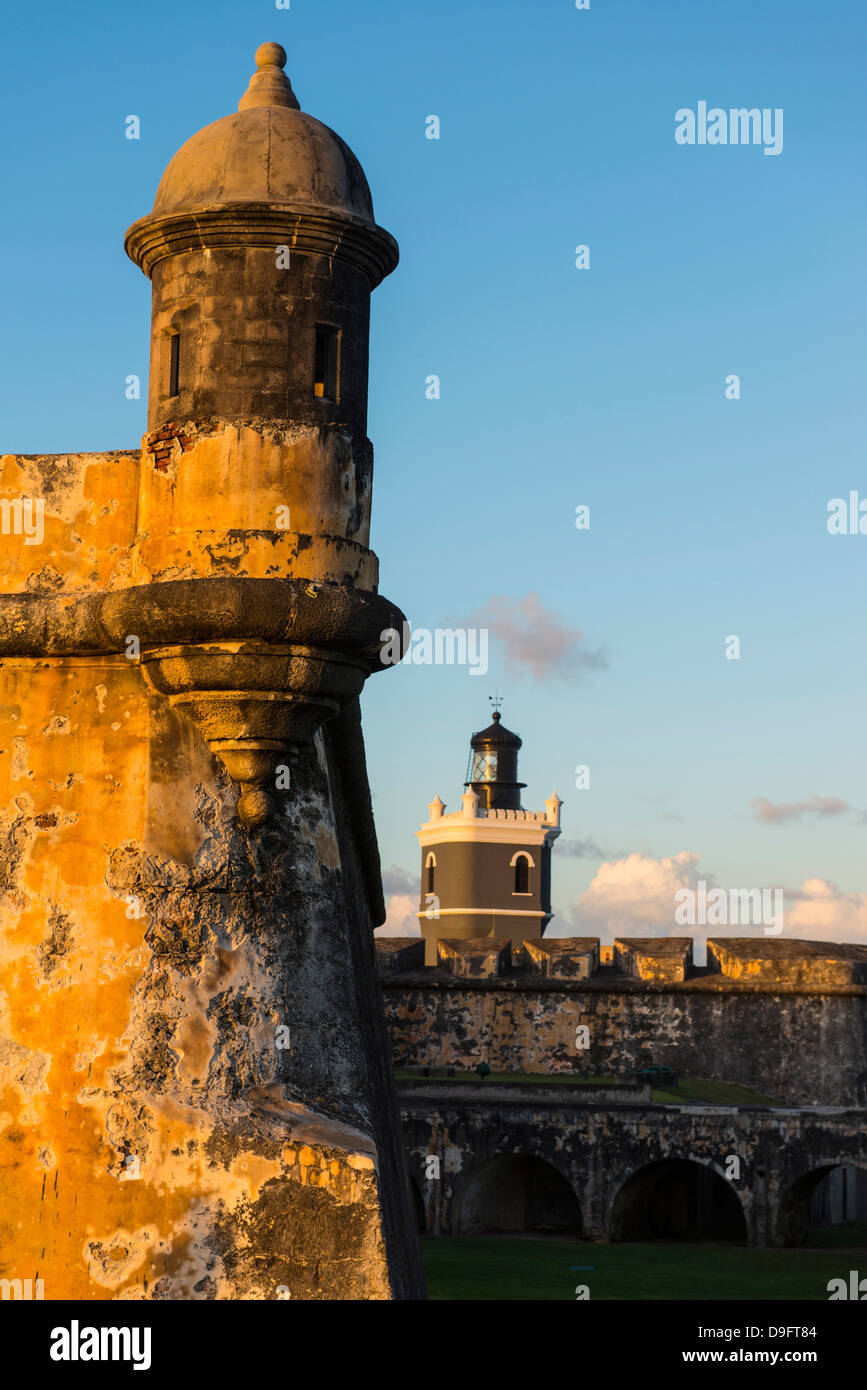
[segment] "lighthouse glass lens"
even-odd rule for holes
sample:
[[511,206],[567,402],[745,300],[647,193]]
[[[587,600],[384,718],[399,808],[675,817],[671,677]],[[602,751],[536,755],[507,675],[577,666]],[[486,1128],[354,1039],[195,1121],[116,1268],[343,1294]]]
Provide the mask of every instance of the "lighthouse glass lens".
[[496,780],[497,772],[497,755],[489,753],[476,753],[474,759],[472,781],[476,782]]

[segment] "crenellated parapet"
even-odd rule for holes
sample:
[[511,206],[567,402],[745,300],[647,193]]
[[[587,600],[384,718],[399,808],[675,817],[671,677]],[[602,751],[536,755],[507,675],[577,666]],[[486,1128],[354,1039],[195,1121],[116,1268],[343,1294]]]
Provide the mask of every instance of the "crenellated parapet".
[[[518,944],[508,939],[489,936],[469,939],[439,939],[437,966],[421,973],[433,988],[463,978],[507,988],[549,980],[554,985],[582,985],[600,990],[682,985],[695,990],[734,988],[747,991],[758,989],[790,989],[819,994],[840,989],[867,992],[867,946],[762,938],[712,938],[707,940],[707,965],[695,966],[692,937],[616,938],[612,947],[601,947],[599,938],[526,938]],[[421,971],[424,965],[424,944],[419,938],[378,938],[379,972],[389,978]]]
[[766,938],[717,938],[707,941],[707,965],[696,967],[691,938],[619,938],[609,947],[594,938],[525,938],[519,945],[502,938],[440,939],[436,967],[424,967],[424,943],[416,937],[377,940],[381,984],[396,1064],[473,1069],[484,1061],[494,1072],[624,1078],[647,1066],[665,1066],[681,1076],[737,1083],[788,1105],[867,1106],[867,948],[854,945]]

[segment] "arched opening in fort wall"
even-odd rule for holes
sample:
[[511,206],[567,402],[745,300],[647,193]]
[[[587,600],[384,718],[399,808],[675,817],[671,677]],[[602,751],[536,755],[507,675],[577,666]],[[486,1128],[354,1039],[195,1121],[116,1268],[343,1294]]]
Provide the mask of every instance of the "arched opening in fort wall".
[[557,1169],[540,1159],[528,1155],[513,1154],[497,1156],[470,1173],[460,1202],[457,1228],[459,1234],[480,1234],[490,1232],[533,1232],[578,1237],[582,1229],[581,1209],[571,1185]]
[[611,1240],[624,1242],[675,1240],[702,1240],[747,1243],[747,1226],[740,1200],[731,1186],[710,1167],[692,1160],[664,1159],[645,1166],[628,1178],[618,1192],[612,1207],[611,1222]]
[[776,1236],[780,1246],[800,1246],[806,1242],[811,1230],[830,1227],[853,1219],[867,1219],[867,1167],[829,1163],[817,1167],[796,1179],[783,1194],[779,1207]]

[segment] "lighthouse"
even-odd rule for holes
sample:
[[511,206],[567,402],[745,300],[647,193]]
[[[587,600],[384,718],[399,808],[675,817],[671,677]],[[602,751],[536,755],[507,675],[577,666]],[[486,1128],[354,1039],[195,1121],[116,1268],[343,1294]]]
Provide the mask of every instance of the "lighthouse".
[[523,740],[504,726],[498,709],[490,726],[472,735],[461,809],[448,813],[438,794],[429,805],[429,818],[416,833],[421,849],[421,889],[418,916],[425,943],[425,965],[436,965],[438,939],[495,936],[518,944],[526,938],[540,938],[551,919],[551,847],[560,833],[560,799],[555,791],[545,803],[545,812],[522,809],[520,796],[525,784],[518,780],[518,754]]

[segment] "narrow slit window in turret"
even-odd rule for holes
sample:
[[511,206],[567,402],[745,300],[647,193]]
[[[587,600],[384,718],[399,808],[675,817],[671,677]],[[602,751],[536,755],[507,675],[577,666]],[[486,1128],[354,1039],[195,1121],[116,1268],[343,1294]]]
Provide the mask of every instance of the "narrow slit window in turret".
[[338,371],[339,329],[325,325],[317,325],[315,332],[314,373],[314,396],[335,402],[338,398]]
[[180,334],[176,332],[170,335],[169,389],[167,394],[171,397],[179,395],[179,360]]

